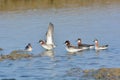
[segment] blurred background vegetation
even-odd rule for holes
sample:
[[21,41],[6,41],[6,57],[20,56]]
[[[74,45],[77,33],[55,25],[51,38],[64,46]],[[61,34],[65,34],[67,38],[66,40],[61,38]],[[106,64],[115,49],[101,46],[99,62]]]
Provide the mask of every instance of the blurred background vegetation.
[[77,6],[81,7],[84,6],[88,7],[86,6],[101,5],[107,5],[115,3],[119,4],[120,2],[120,0],[0,0],[0,11],[6,11],[19,10],[34,9],[43,9],[54,8],[58,8],[73,7],[79,7]]

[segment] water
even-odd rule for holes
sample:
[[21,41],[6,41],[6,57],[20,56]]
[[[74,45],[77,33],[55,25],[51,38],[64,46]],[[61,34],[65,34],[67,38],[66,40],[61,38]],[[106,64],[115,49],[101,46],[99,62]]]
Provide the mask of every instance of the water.
[[[120,17],[120,7],[119,3],[114,3],[113,1],[113,3],[106,5],[81,6],[74,7],[60,8],[50,8],[43,10],[45,9],[30,9],[26,10],[10,11],[1,11],[0,14],[0,47],[4,49],[4,50],[0,52],[2,54],[9,54],[11,51],[16,50],[23,50],[25,46],[29,43],[31,43],[33,47],[33,51],[31,53],[35,55],[41,54],[43,56],[29,59],[14,60],[5,60],[0,62],[0,79],[6,79],[27,80],[25,79],[34,80],[41,80],[39,79],[48,80],[54,80],[58,79],[61,80],[65,79],[72,80],[81,79],[80,75],[79,70],[83,69],[97,69],[105,67],[106,68],[119,68],[120,66],[119,59],[120,53],[119,44],[120,46],[119,40],[120,42],[119,34],[120,36],[120,23],[119,25]],[[109,44],[109,49],[98,52],[91,50],[80,52],[76,54],[69,54],[65,49],[65,45],[63,44],[66,40],[70,40],[73,45],[76,45],[76,42],[77,38],[82,38],[83,43],[89,43],[93,44],[93,40],[96,38],[98,39],[101,45],[104,44]],[[55,42],[57,46],[54,50],[53,52],[48,52],[43,49],[38,43],[39,39],[45,39],[45,34],[47,30],[49,22],[51,22],[54,24],[55,28],[54,36]],[[73,68],[78,69],[78,71],[73,72],[77,74],[70,75],[68,72],[70,72]]]

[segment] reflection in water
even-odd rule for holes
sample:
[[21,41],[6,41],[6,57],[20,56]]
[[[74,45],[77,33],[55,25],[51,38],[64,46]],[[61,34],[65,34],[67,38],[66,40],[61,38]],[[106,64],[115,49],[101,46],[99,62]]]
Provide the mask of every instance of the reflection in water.
[[106,50],[95,50],[97,56],[98,56],[102,53],[100,52],[108,51]]
[[68,60],[71,60],[73,56],[77,55],[75,54],[77,53],[69,53],[68,51],[67,56]]
[[72,57],[78,55],[82,55],[84,53],[80,52],[72,53],[68,52],[67,54],[67,58],[70,59],[72,59]]
[[85,6],[85,7],[97,5],[103,5],[101,6],[105,5],[109,5],[115,3],[115,4],[119,4],[120,2],[120,0],[98,0],[100,1],[96,0],[0,0],[0,11],[15,10],[19,10],[34,9],[45,9],[54,8],[58,8],[73,7],[79,7],[77,6],[81,7]]
[[47,51],[47,50],[43,52],[42,51],[41,56],[47,56],[53,59],[54,57],[54,51],[52,50]]

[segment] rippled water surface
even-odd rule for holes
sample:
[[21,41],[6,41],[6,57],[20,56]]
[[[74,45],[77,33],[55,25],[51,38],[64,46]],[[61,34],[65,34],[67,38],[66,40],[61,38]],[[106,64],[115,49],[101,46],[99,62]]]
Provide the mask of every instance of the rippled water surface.
[[[98,3],[81,6],[77,4],[77,6],[71,7],[73,6],[67,7],[57,7],[56,9],[55,5],[49,8],[37,9],[14,10],[0,11],[0,47],[4,49],[4,50],[0,52],[2,54],[10,54],[11,51],[16,50],[23,50],[25,46],[29,43],[31,43],[33,47],[33,51],[29,54],[39,55],[43,56],[28,59],[14,60],[5,60],[0,62],[0,79],[6,79],[27,80],[25,79],[32,80],[57,80],[55,79],[63,80],[67,80],[65,79],[72,80],[81,79],[80,75],[79,70],[84,69],[98,69],[104,67],[109,68],[116,68],[120,67],[120,60],[119,55],[120,57],[120,51],[119,47],[120,43],[120,3],[119,1],[117,2],[106,2],[106,4],[96,4]],[[94,50],[89,50],[72,54],[68,53],[65,49],[65,45],[63,44],[66,40],[70,40],[73,45],[76,45],[76,42],[77,38],[82,38],[83,43],[88,43],[93,44],[93,40],[96,38],[98,39],[101,45],[104,44],[109,44],[109,46],[108,50],[105,50],[97,52]],[[55,27],[54,36],[55,42],[57,46],[54,50],[55,51],[46,51],[37,43],[41,39],[45,39],[45,34],[47,30],[49,22],[53,23]],[[77,70],[70,73],[71,69],[75,69]]]

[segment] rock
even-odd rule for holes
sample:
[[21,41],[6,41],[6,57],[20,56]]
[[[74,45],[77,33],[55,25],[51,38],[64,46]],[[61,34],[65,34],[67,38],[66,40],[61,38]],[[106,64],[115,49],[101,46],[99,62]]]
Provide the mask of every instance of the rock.
[[100,79],[111,80],[120,80],[120,68],[103,68],[96,70],[94,75],[93,73],[93,75],[96,79]]
[[0,48],[0,52],[1,51],[4,49]]
[[71,76],[76,77],[76,76],[80,78],[81,79],[82,79],[89,80],[87,79],[94,80],[120,80],[120,68],[102,68],[95,70],[97,69],[93,69],[83,70],[79,68],[73,68],[69,70],[68,70],[66,74],[66,76]]
[[17,59],[28,58],[32,57],[32,55],[28,53],[23,51],[19,51],[15,50],[16,51],[12,51],[10,54],[6,55],[1,55],[0,57],[0,61],[2,61],[6,59],[15,60]]
[[93,79],[98,80],[120,80],[120,68],[101,68],[97,70],[92,69],[90,70],[83,70],[84,76],[85,77],[93,77]]

